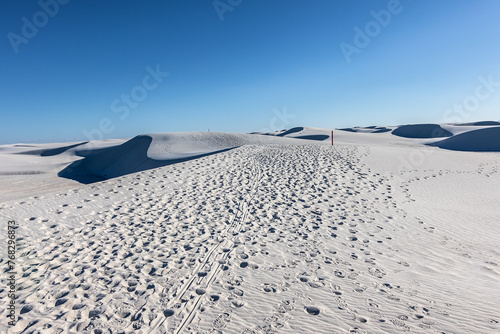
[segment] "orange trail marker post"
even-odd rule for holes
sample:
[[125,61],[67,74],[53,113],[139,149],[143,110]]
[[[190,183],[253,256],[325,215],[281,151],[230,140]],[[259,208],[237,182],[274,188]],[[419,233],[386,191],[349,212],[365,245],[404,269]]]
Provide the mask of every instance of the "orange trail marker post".
[[331,144],[333,147],[333,129],[331,132]]

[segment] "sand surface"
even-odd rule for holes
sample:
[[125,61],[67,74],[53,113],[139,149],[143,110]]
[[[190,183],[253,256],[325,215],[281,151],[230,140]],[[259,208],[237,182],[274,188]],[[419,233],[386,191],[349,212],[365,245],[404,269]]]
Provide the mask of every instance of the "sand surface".
[[[500,192],[500,152],[464,152],[425,145],[445,138],[418,139],[396,136],[380,128],[335,132],[335,146],[330,146],[327,130],[305,128],[284,134],[200,137],[190,133],[191,142],[167,135],[151,136],[150,146],[139,143],[144,158],[165,162],[96,183],[82,184],[56,174],[82,157],[72,153],[88,144],[70,148],[42,161],[51,161],[41,174],[16,175],[18,184],[3,178],[0,208],[1,235],[5,237],[7,220],[17,221],[17,325],[8,327],[6,275],[1,276],[0,301],[0,333],[431,333],[500,333],[498,305],[500,298]],[[93,173],[120,172],[125,166],[95,164],[93,152],[87,151]],[[26,188],[31,176],[45,176],[46,189]],[[118,153],[125,140],[104,145]],[[0,247],[1,267],[6,267],[6,247]],[[22,163],[10,160],[3,174]],[[192,159],[177,161],[181,152]],[[6,156],[15,148],[5,148],[0,153]],[[478,127],[466,126],[467,131],[478,131]],[[455,134],[455,127],[442,127]]]

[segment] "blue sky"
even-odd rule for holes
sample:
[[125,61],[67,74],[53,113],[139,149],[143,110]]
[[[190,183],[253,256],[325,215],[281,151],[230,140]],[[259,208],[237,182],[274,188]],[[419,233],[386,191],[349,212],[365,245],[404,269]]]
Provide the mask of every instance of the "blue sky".
[[[39,1],[1,1],[0,16],[2,41],[0,45],[0,106],[1,120],[0,143],[75,141],[96,138],[124,138],[143,133],[189,131],[252,132],[267,128],[273,130],[301,125],[328,128],[354,126],[456,121],[498,120],[500,108],[500,2],[493,0],[475,1],[346,0],[342,1],[306,0],[216,0],[110,1],[43,0]],[[345,53],[345,45],[357,52]]]

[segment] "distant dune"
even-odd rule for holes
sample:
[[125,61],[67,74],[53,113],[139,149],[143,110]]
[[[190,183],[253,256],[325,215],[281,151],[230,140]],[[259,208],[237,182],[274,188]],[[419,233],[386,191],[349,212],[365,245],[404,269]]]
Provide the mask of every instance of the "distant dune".
[[300,132],[304,130],[304,127],[297,127],[284,131],[281,133],[276,136],[286,136],[290,134]]
[[[271,144],[288,142],[287,138],[276,138],[243,134],[235,134],[212,132],[188,132],[184,133],[167,133],[140,135],[129,140],[120,145],[104,148],[83,146],[80,150],[76,150],[75,154],[85,158],[75,161],[59,172],[58,176],[84,183],[90,183],[151,169],[191,160],[226,151],[240,146],[266,143]],[[319,140],[323,137],[319,135],[313,140]],[[314,138],[301,138],[305,140]],[[291,129],[287,132],[292,133]]]
[[340,128],[342,129],[338,129],[338,130],[350,132],[358,132],[352,128]]
[[456,135],[450,138],[432,144],[430,145],[445,149],[461,151],[492,152],[500,152],[500,127],[491,127],[489,128],[475,130]]
[[491,126],[500,125],[500,122],[494,121],[478,121],[480,122],[464,123],[457,124],[455,125],[462,126]]
[[[47,183],[58,183],[57,179],[65,178],[70,186],[75,181],[86,184],[195,159],[247,145],[278,144],[309,144],[330,145],[331,129],[298,126],[273,132],[256,132],[249,134],[206,132],[163,133],[140,135],[130,139],[119,139],[84,142],[41,144],[26,144],[0,145],[0,155],[2,162],[0,166],[0,189],[6,188],[13,194],[26,188],[32,189]],[[404,125],[398,127],[374,126],[344,128],[334,130],[334,143],[361,144],[392,145],[394,136],[400,137],[409,146],[429,145],[443,149],[461,151],[494,152],[500,151],[500,128],[497,121],[483,121],[459,124],[426,124]],[[13,183],[12,176],[32,175],[32,179],[17,180]]]
[[[53,156],[58,155],[68,150],[85,144],[89,142],[82,142],[80,143],[79,143],[67,146],[59,147],[51,149],[43,149],[28,151],[24,151],[17,154],[34,155],[38,155],[43,157],[48,156]],[[22,147],[22,145],[16,145],[14,146]],[[27,148],[30,145],[26,145]]]
[[400,126],[392,131],[392,134],[400,137],[409,138],[430,138],[449,137],[453,135],[452,133],[444,129],[440,125],[434,124],[417,124],[413,125],[406,125]]
[[342,128],[337,130],[339,130],[348,132],[359,133],[383,133],[391,131],[391,129],[386,127],[374,126],[368,126],[366,127]]
[[391,129],[385,128],[380,128],[376,129],[372,132],[375,133],[383,133],[391,131]]
[[251,134],[257,134],[271,136],[299,139],[317,141],[324,141],[330,138],[330,130],[310,127],[293,127],[295,128],[286,129],[278,131],[272,132],[254,132]]

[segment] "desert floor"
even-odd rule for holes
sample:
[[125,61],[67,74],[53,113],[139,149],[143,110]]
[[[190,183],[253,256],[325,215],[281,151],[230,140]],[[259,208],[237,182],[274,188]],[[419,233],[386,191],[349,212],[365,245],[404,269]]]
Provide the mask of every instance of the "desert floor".
[[62,189],[40,190],[40,195],[6,200],[0,204],[3,236],[8,220],[16,220],[17,250],[15,264],[17,291],[16,307],[19,320],[14,327],[7,325],[8,302],[6,246],[1,247],[2,285],[0,289],[0,332],[15,333],[456,333],[500,333],[498,304],[500,299],[499,153],[447,151],[439,148],[377,142],[328,144],[328,140],[320,144],[268,144],[244,145],[218,154],[125,175],[104,181],[85,185],[66,180]]

